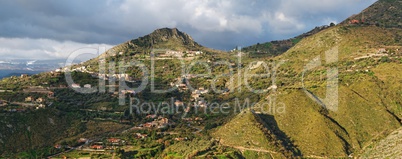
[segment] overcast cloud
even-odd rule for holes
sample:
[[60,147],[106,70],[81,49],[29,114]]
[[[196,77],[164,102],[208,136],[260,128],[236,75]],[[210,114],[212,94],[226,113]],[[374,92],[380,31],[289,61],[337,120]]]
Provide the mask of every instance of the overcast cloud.
[[101,1],[97,0],[66,0],[62,1],[46,0],[33,1],[29,0],[14,0],[12,1],[0,1],[0,56],[4,58],[65,58],[73,50],[82,47],[92,47],[103,46],[109,48],[117,44],[146,35],[156,29],[164,27],[175,27],[191,35],[196,41],[205,46],[217,49],[231,49],[237,45],[246,46],[260,42],[290,38],[310,30],[316,26],[327,25],[331,22],[337,23],[371,5],[376,0],[105,0]]

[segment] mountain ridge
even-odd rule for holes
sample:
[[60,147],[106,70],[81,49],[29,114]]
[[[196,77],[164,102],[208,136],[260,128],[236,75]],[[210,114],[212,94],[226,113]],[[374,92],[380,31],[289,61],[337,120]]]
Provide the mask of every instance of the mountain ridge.
[[295,45],[301,40],[304,38],[308,37],[328,28],[334,25],[335,24],[331,24],[330,26],[326,25],[320,26],[318,26],[307,32],[294,37],[289,39],[281,40],[276,40],[268,42],[261,43],[258,43],[254,45],[248,46],[243,48],[242,51],[247,52],[255,56],[261,56],[268,57],[277,56],[285,52]]
[[343,24],[352,24],[371,25],[375,25],[380,27],[395,28],[402,28],[402,1],[398,0],[380,0],[378,1],[377,1],[373,4],[359,13],[351,16],[340,23]]

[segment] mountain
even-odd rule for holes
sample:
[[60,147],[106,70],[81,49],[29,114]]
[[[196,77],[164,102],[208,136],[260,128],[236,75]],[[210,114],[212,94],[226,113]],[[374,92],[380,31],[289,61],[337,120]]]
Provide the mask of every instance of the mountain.
[[188,50],[193,51],[201,49],[203,47],[193,40],[192,37],[185,33],[180,31],[176,28],[162,28],[156,30],[149,34],[139,38],[131,40],[116,46],[110,50],[114,54],[121,52],[131,55],[145,53],[149,53],[153,49],[168,49],[176,51],[184,51]]
[[368,25],[374,25],[382,27],[388,27],[402,28],[402,1],[398,0],[379,0],[364,10],[360,13],[355,15],[353,15],[342,22],[342,24],[357,23]]
[[[107,83],[107,93],[100,92],[83,94],[64,87],[66,84],[64,72],[50,72],[32,76],[7,78],[0,81],[0,98],[3,106],[0,115],[5,117],[0,126],[0,156],[7,158],[44,158],[53,154],[64,153],[55,157],[67,157],[122,158],[349,158],[398,157],[402,150],[398,142],[401,135],[402,109],[402,28],[377,25],[348,24],[346,19],[342,25],[319,28],[290,40],[267,44],[271,47],[254,46],[247,48],[249,52],[254,52],[260,48],[275,52],[272,57],[255,58],[246,56],[239,58],[240,54],[220,52],[213,52],[193,41],[190,36],[176,29],[164,28],[134,40],[130,40],[107,51],[99,57],[73,67],[72,77],[77,85],[96,88],[98,82],[102,82],[95,72],[99,62],[105,60],[110,79]],[[117,90],[115,77],[122,75],[114,73],[118,65],[117,61],[134,60],[142,65],[135,65],[147,69],[154,67],[154,83],[148,85],[141,91],[125,96],[126,90]],[[194,51],[205,51],[205,54],[196,55],[179,60],[173,57],[161,56],[152,61],[150,54],[152,49],[169,50],[179,54]],[[392,3],[396,9],[402,4],[397,1],[384,1],[376,3],[364,11],[369,17],[395,20],[378,12],[370,11],[370,8],[380,8]],[[144,114],[130,114],[129,107],[119,105],[122,97],[135,97],[137,106],[144,105]],[[125,80],[127,85],[140,87],[137,80],[147,73],[134,67],[127,67],[126,73],[135,80]],[[26,105],[38,104],[38,101],[25,104],[30,98],[45,98],[49,107],[45,108],[29,109]],[[119,150],[111,154],[92,153],[90,146],[110,146],[107,148]],[[168,89],[178,85],[176,90],[164,93],[154,93],[152,89]],[[76,142],[82,138],[93,140],[86,146]],[[59,144],[73,146],[74,150],[54,148]],[[116,138],[127,141],[118,148],[114,147]],[[386,15],[399,14],[399,11],[391,11]],[[212,92],[214,88],[225,90],[222,92]],[[189,90],[189,82],[196,90]],[[54,97],[49,97],[49,91],[54,92]],[[213,64],[210,71],[206,68],[209,64]],[[186,109],[177,105],[187,105]],[[183,65],[192,67],[182,69]],[[168,122],[168,126],[159,124]],[[25,106],[19,107],[22,102]],[[122,100],[127,102],[128,98]]]
[[180,31],[176,28],[161,28],[163,29],[158,29],[153,32],[150,34],[143,37],[133,40],[130,41],[129,44],[134,47],[158,48],[159,48],[163,49],[164,47],[172,49],[187,49],[191,50],[194,49],[198,49],[202,46],[195,42],[192,38],[192,37],[185,33]]
[[2,79],[6,77],[16,76],[20,76],[22,74],[27,74],[31,75],[54,70],[64,66],[64,64],[66,61],[66,59],[46,60],[42,60],[22,59],[16,59],[12,60],[0,60],[0,79]]

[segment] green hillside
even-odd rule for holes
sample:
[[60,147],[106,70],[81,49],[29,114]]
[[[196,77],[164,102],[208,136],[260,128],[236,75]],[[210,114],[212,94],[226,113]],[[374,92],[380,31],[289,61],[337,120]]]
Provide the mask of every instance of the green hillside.
[[281,157],[285,157],[285,155],[290,155],[289,152],[284,152],[283,146],[278,144],[277,137],[271,133],[271,130],[267,129],[263,132],[264,125],[258,122],[250,111],[244,111],[236,116],[229,122],[220,127],[213,132],[212,131],[212,136],[218,139],[220,143],[225,146],[236,148],[240,150],[251,150],[259,152],[263,152],[268,153],[272,156]]
[[[350,155],[355,156],[366,146],[378,140],[401,126],[400,120],[402,116],[401,99],[401,73],[402,51],[401,53],[402,43],[397,39],[402,34],[402,29],[387,29],[376,27],[336,26],[304,39],[284,54],[273,59],[285,61],[279,68],[276,78],[281,84],[275,93],[277,102],[286,105],[286,113],[270,113],[281,131],[292,139],[293,143],[301,151],[301,155],[307,157],[346,157]],[[324,98],[327,87],[327,71],[331,68],[337,68],[339,73],[338,78],[339,105],[336,111],[324,108],[314,99],[308,97],[312,95]],[[305,90],[302,86],[302,71],[311,60],[318,57],[321,64],[305,73],[303,81]],[[337,53],[337,61],[327,63],[326,56],[330,56]],[[383,56],[358,58],[373,54]],[[264,98],[259,105],[270,102]],[[295,71],[296,76],[287,76]],[[230,131],[223,128],[225,132]],[[384,51],[379,53],[379,49]],[[240,124],[249,125],[244,123]]]

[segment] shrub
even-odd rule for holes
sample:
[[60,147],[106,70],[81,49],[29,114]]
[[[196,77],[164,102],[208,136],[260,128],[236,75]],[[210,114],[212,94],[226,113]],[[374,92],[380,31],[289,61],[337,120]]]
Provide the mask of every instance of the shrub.
[[381,56],[380,62],[389,62],[392,61],[388,58],[390,57],[384,56],[382,58]]

